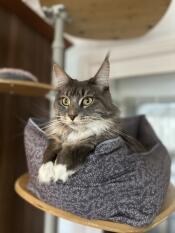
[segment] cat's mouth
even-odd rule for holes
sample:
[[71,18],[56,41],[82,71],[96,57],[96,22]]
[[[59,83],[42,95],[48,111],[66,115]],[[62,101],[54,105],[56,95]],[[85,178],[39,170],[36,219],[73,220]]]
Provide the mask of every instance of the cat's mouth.
[[72,121],[71,119],[67,118],[61,122],[63,123],[69,127],[71,128],[75,128],[79,127],[79,121],[75,121],[75,120]]
[[79,126],[76,122],[72,121],[69,125],[73,127],[75,127]]
[[81,128],[85,128],[86,126],[86,124],[85,124],[79,120],[80,121],[72,121],[67,124],[68,126],[74,130],[79,130]]

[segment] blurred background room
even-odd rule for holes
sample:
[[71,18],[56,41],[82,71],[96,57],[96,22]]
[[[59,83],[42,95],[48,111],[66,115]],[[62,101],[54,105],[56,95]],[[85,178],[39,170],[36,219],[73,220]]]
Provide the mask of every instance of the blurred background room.
[[[65,68],[66,72],[73,77],[83,80],[93,76],[107,53],[110,52],[110,79],[111,93],[115,104],[120,107],[122,116],[130,116],[138,114],[145,114],[159,136],[170,152],[172,160],[172,171],[171,180],[175,185],[175,145],[174,141],[175,135],[175,0],[108,0],[75,1],[65,0],[27,0],[23,1],[17,0],[0,0],[0,68],[16,68],[28,71],[37,77],[39,83],[55,85],[55,81],[52,77],[52,65],[55,61]],[[52,98],[52,94],[30,92],[27,86],[25,93],[20,93],[20,88],[13,90],[13,83],[9,88],[4,88],[0,80],[0,233],[53,233],[47,230],[46,221],[56,221],[30,205],[17,196],[14,190],[15,180],[22,174],[27,171],[23,140],[23,130],[28,117],[50,117],[49,102]],[[58,233],[100,233],[103,231],[60,219],[56,223]],[[152,233],[175,233],[175,214],[150,232]],[[50,8],[57,4],[65,4],[55,8]],[[56,18],[61,17],[61,21]]]

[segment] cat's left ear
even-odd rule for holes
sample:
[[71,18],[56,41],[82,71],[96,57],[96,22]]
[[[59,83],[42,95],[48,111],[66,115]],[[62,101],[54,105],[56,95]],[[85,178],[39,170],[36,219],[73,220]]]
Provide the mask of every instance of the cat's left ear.
[[90,82],[94,82],[97,86],[101,87],[102,89],[106,87],[109,87],[109,78],[110,68],[109,57],[109,53],[108,53],[105,58],[101,66],[95,76],[91,79],[90,78]]

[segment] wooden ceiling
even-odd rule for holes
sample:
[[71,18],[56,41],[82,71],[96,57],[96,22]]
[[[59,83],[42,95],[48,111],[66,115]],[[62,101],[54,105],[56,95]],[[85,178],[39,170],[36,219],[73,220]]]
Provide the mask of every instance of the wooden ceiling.
[[144,34],[153,27],[159,21],[166,11],[169,5],[171,0],[90,0],[86,1],[80,0],[41,0],[41,4],[46,6],[50,6],[54,4],[64,4],[69,14],[72,19],[72,22],[66,24],[65,31],[70,34],[78,37],[96,39],[123,39],[132,38],[140,36]]

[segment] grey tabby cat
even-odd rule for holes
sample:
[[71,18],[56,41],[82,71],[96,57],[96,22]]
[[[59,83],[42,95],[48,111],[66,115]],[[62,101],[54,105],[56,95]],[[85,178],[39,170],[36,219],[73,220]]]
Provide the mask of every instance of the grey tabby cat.
[[53,70],[58,82],[57,93],[54,105],[55,111],[55,118],[50,121],[46,128],[45,132],[49,139],[48,147],[45,152],[42,166],[40,167],[38,176],[40,182],[47,183],[51,181],[55,182],[59,180],[66,182],[69,176],[73,175],[78,169],[80,165],[84,163],[87,157],[94,149],[97,144],[108,139],[117,137],[118,134],[122,134],[119,122],[119,110],[112,102],[109,86],[109,70],[110,68],[108,56],[107,55],[96,75],[88,80],[82,81],[75,80],[69,77],[58,65],[54,65]]

